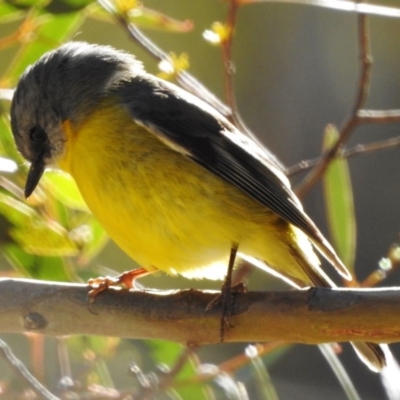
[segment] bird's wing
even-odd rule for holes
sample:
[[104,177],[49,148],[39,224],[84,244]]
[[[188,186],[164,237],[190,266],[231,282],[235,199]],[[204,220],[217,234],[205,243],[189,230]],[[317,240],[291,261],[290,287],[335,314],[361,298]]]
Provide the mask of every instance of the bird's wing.
[[239,188],[248,195],[274,212],[288,222],[301,229],[310,239],[319,250],[336,268],[344,278],[351,279],[351,275],[340,260],[331,246],[308,216],[303,211],[300,203],[291,189],[287,179],[274,156],[244,135],[214,109],[192,95],[174,85],[149,75],[142,77],[136,77],[129,82],[125,81],[113,89],[127,107],[134,120],[145,127],[172,148],[221,178]]

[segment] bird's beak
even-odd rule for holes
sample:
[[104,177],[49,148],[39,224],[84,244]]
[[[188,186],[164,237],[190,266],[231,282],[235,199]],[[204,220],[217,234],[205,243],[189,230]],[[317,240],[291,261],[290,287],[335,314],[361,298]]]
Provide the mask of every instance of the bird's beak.
[[43,152],[37,156],[32,162],[29,170],[24,192],[26,199],[30,196],[38,184],[41,177],[45,169],[46,164],[45,163],[45,153]]

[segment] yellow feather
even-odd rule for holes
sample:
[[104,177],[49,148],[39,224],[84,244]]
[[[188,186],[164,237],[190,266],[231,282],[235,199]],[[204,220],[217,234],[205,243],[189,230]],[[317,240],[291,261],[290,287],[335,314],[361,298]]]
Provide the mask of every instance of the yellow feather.
[[74,126],[68,121],[64,123],[67,141],[59,166],[74,177],[85,200],[96,217],[116,243],[143,267],[149,269],[155,268],[171,274],[177,273],[190,277],[205,277],[211,279],[220,279],[225,276],[231,244],[238,243],[240,252],[264,261],[285,275],[310,284],[307,274],[303,272],[290,248],[298,249],[301,241],[302,251],[318,267],[318,262],[305,235],[232,185],[224,181],[169,147],[146,129],[134,122],[127,111],[107,100],[79,126]]

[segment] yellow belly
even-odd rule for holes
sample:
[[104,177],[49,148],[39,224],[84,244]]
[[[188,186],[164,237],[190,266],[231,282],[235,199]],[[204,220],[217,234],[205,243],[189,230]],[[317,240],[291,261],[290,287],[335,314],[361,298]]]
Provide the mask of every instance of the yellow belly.
[[268,209],[248,197],[238,189],[220,179],[164,144],[154,135],[134,123],[128,113],[105,104],[77,128],[67,122],[63,125],[67,132],[66,150],[58,165],[73,176],[88,206],[110,236],[126,252],[143,267],[160,269],[168,273],[179,273],[186,276],[205,277],[212,279],[222,278],[226,272],[227,262],[232,243],[239,243],[239,251],[265,261],[272,267],[296,278],[308,281],[290,253],[290,246],[297,246],[298,235],[304,235],[279,218]]

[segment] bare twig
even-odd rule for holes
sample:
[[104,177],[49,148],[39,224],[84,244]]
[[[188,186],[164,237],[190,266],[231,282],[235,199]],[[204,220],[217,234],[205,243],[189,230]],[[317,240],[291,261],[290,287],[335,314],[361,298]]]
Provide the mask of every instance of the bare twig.
[[[400,146],[400,136],[385,140],[379,141],[367,144],[359,144],[351,148],[343,150],[338,155],[337,157],[344,158],[348,158],[359,155],[363,155],[374,152],[388,149]],[[286,172],[288,176],[294,175],[298,173],[303,172],[311,168],[316,165],[321,161],[321,157],[302,161],[301,162],[291,167],[287,168]]]
[[73,384],[71,367],[68,347],[66,341],[66,337],[57,337],[57,348],[61,377],[60,382],[66,387]]
[[18,376],[28,383],[29,387],[42,398],[50,400],[59,400],[59,398],[54,395],[50,392],[29,372],[25,366],[12,352],[8,345],[4,341],[0,339],[0,353],[11,369],[13,369]]
[[344,151],[341,155],[341,157],[346,158],[352,157],[352,156],[364,154],[374,152],[381,150],[397,147],[400,145],[400,137],[396,137],[387,140],[375,142],[367,144],[360,144],[354,147]]
[[362,3],[358,1],[340,0],[237,0],[243,5],[255,3],[270,3],[293,4],[303,5],[316,7],[320,7],[337,10],[344,11],[366,14],[383,16],[396,18],[400,18],[400,9],[398,8]]
[[379,264],[379,268],[373,271],[360,285],[360,287],[370,287],[375,286],[382,282],[387,276],[400,268],[400,250],[399,245],[393,244],[390,248],[386,257],[380,260]]
[[[186,71],[181,70],[176,73],[177,82],[185,89],[199,97],[212,106],[227,118],[233,122],[241,131],[257,143],[261,142],[246,125],[239,114],[234,94],[233,83],[233,75],[234,71],[233,64],[231,57],[231,45],[237,9],[238,7],[237,0],[230,0],[230,8],[228,12],[228,25],[232,29],[229,35],[226,44],[222,44],[225,69],[225,81],[228,106],[222,102],[212,93],[198,80],[192,75]],[[158,62],[166,61],[172,64],[169,55],[160,48],[146,36],[120,12],[117,12],[107,0],[98,0],[99,4],[107,11],[114,16],[116,20],[128,33],[133,40]]]
[[[158,62],[166,61],[172,64],[169,55],[160,48],[139,30],[134,24],[130,23],[126,16],[114,8],[113,4],[106,0],[98,0],[99,4],[108,12],[113,15],[116,20],[128,33],[130,37]],[[221,113],[229,118],[231,114],[231,110],[224,104],[212,93],[192,75],[185,71],[178,71],[177,78],[178,83],[187,90],[195,94],[214,107]]]
[[[219,365],[219,369],[226,372],[231,373],[247,364],[249,361],[249,357],[245,352],[234,357],[224,362]],[[287,345],[287,343],[280,341],[275,341],[275,342],[260,344],[256,344],[257,352],[258,356],[262,357],[263,356],[270,353],[275,350]]]
[[192,347],[186,347],[179,356],[175,363],[172,367],[167,373],[162,376],[162,379],[160,379],[160,383],[158,387],[158,391],[164,391],[169,388],[172,384],[174,379],[179,373],[185,365],[191,355],[193,354],[194,350]]
[[236,20],[238,9],[241,4],[240,0],[229,0],[226,24],[226,36],[221,43],[222,55],[224,66],[224,73],[225,93],[228,106],[231,110],[229,115],[225,115],[241,132],[260,145],[260,141],[257,137],[247,126],[241,117],[237,104],[236,99],[233,80],[235,72],[234,62],[232,56],[232,46],[236,24]]
[[[232,111],[231,116],[232,120],[236,125],[240,126],[241,122],[238,111],[234,89],[233,80],[235,69],[232,57],[232,45],[235,28],[238,5],[236,0],[230,0],[228,3],[228,9],[226,25],[226,36],[221,43],[222,55],[224,66],[224,72],[225,94],[228,105]],[[238,119],[238,121],[234,120]]]
[[[223,372],[230,374],[234,373],[235,371],[249,363],[249,355],[245,352],[244,352],[218,365],[217,368],[208,370],[206,373],[202,373],[201,368],[199,373],[194,376],[184,380],[179,381],[174,383],[174,388],[184,387],[188,385],[193,384],[201,383],[209,381],[213,379]],[[287,343],[281,342],[270,342],[272,343],[259,344],[251,345],[256,347],[258,357],[261,357],[275,350],[287,345]]]
[[345,393],[348,400],[361,400],[355,388],[353,383],[348,374],[334,350],[332,344],[325,344],[317,346],[331,367],[331,369],[334,373]]
[[30,345],[31,360],[32,370],[35,378],[42,382],[44,381],[44,361],[43,357],[44,349],[44,339],[43,335],[39,335],[34,333],[28,333],[28,337]]
[[299,197],[304,196],[316,183],[323,175],[332,161],[336,156],[341,148],[346,142],[359,124],[358,112],[364,105],[368,95],[369,90],[372,60],[370,53],[370,45],[368,23],[368,17],[362,14],[358,16],[358,31],[361,67],[361,71],[358,84],[358,89],[357,94],[351,115],[344,125],[340,132],[339,138],[334,146],[324,153],[319,163],[310,173],[296,190]]
[[358,110],[357,115],[358,120],[360,124],[363,123],[369,123],[373,124],[384,123],[396,123],[400,122],[400,110],[365,110],[361,109],[363,110]]

